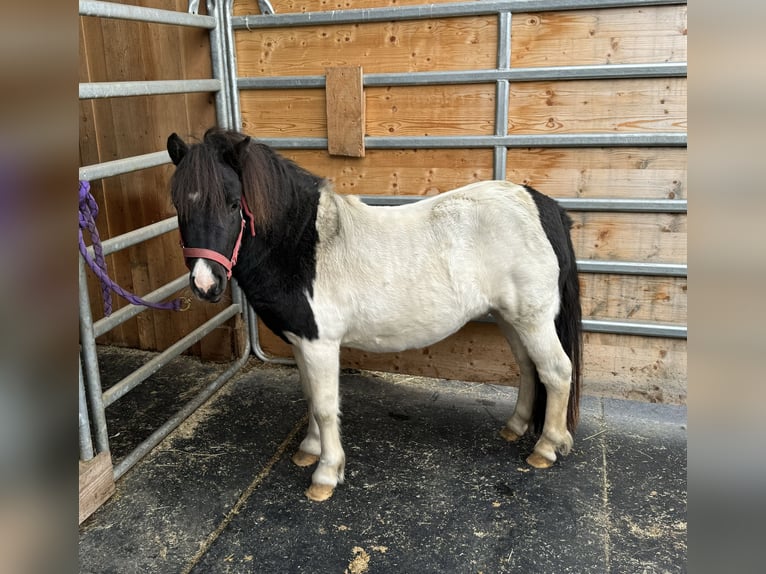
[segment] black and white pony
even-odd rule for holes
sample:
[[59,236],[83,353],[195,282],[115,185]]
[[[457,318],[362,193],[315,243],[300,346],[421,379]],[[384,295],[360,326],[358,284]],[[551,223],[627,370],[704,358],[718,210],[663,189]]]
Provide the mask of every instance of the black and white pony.
[[457,331],[467,322],[491,312],[507,339],[520,367],[520,386],[516,408],[500,435],[513,442],[531,428],[541,435],[526,462],[540,469],[552,465],[558,455],[569,453],[578,416],[581,372],[581,312],[575,259],[569,232],[571,220],[554,200],[528,187],[502,181],[479,182],[405,206],[371,207],[353,196],[335,194],[330,183],[277,154],[273,149],[238,132],[210,129],[201,143],[187,145],[175,133],[168,138],[168,152],[176,168],[171,185],[192,290],[201,300],[219,301],[230,277],[235,277],[256,313],[273,332],[292,345],[309,407],[309,427],[292,461],[303,467],[318,462],[306,495],[313,500],[326,500],[344,478],[345,456],[340,437],[339,350],[342,345],[379,353],[427,346]]

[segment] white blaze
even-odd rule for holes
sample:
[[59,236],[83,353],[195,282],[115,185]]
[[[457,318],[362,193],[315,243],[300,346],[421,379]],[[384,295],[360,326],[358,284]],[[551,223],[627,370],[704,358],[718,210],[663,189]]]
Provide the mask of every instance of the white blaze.
[[202,293],[206,293],[211,288],[216,285],[216,279],[208,262],[203,259],[197,259],[197,260],[192,270],[192,277],[194,284]]

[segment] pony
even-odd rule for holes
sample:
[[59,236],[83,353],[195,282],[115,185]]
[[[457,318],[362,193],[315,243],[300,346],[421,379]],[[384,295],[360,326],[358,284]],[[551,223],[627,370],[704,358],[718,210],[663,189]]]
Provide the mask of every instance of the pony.
[[540,435],[526,461],[535,468],[546,468],[571,450],[579,412],[582,352],[581,309],[576,262],[570,235],[571,219],[555,200],[531,188],[504,181],[482,181],[401,206],[369,206],[355,196],[337,194],[329,181],[310,172],[247,135],[234,131],[210,128],[199,143],[187,144],[174,132],[167,140],[167,150],[175,167],[170,186],[192,290],[197,298],[216,303],[233,276],[253,309],[269,329],[292,346],[309,412],[307,433],[291,460],[304,468],[316,464],[306,496],[313,501],[327,500],[344,480],[345,456],[340,437],[339,354],[341,345],[373,352],[393,352],[430,345],[457,331],[467,322],[491,313],[508,341],[521,370],[517,404],[500,433],[506,441],[516,441],[529,430]]

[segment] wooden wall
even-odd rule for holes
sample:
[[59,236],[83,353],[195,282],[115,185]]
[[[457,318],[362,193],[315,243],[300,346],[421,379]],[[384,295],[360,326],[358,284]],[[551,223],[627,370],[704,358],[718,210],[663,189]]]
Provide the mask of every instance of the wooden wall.
[[[367,73],[483,69],[495,68],[498,27],[495,15],[392,23],[349,24],[237,31],[236,40],[239,77],[325,74],[326,67],[359,65]],[[511,64],[513,68],[561,65],[686,62],[686,5],[512,14]],[[686,131],[686,78],[664,79],[582,80],[510,83],[508,134],[662,133]],[[687,198],[686,148],[515,149],[507,151],[507,179],[532,185],[553,197]],[[283,153],[309,169],[332,179],[341,193],[425,195],[439,193],[470,182],[494,177],[492,149],[425,150],[367,150],[364,158],[335,157],[321,151],[290,150]],[[366,87],[366,134],[370,136],[487,135],[495,133],[495,84],[417,87]],[[686,401],[686,340],[587,333],[585,351],[586,393],[677,403]],[[351,350],[343,352],[344,365],[433,376],[514,384],[517,374],[510,352],[495,325],[471,324],[450,339],[426,349],[394,354],[371,355]],[[576,213],[573,237],[578,259],[684,263],[686,259],[686,216],[677,214]],[[687,280],[680,278],[585,274],[581,274],[584,314],[587,318],[641,320],[680,323],[686,322]],[[243,130],[259,137],[327,137],[325,90],[321,89],[271,89],[240,92]],[[421,4],[419,0],[272,0],[277,13]],[[290,352],[277,340],[262,329],[264,350],[280,356]],[[236,15],[259,12],[254,2],[235,2]]]
[[[211,77],[209,34],[207,30],[80,16],[79,43],[79,82],[197,79]],[[80,101],[80,161],[82,166],[164,150],[169,133],[199,136],[216,121],[213,94],[198,94],[116,98]],[[169,181],[173,168],[168,165],[91,182],[91,188],[100,208],[97,224],[103,240],[176,215],[169,197]],[[110,276],[127,290],[143,295],[186,272],[180,252],[177,233],[170,233],[108,257]],[[193,300],[191,310],[181,313],[148,310],[102,337],[98,342],[161,351],[222,309],[223,305],[210,305]],[[209,358],[226,359],[232,356],[231,327],[221,327],[196,345],[192,351]],[[186,12],[187,1],[136,0],[124,3]],[[95,319],[103,315],[99,289],[93,280],[89,290]],[[118,296],[114,296],[115,309],[126,304]]]

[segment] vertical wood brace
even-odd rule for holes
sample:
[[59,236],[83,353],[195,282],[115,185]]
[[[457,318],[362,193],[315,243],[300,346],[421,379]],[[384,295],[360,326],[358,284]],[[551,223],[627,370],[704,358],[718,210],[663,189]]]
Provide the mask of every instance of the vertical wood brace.
[[355,157],[365,157],[364,135],[365,127],[365,103],[363,89],[363,78],[361,65],[326,68],[326,100],[328,143],[328,152],[332,155]]

